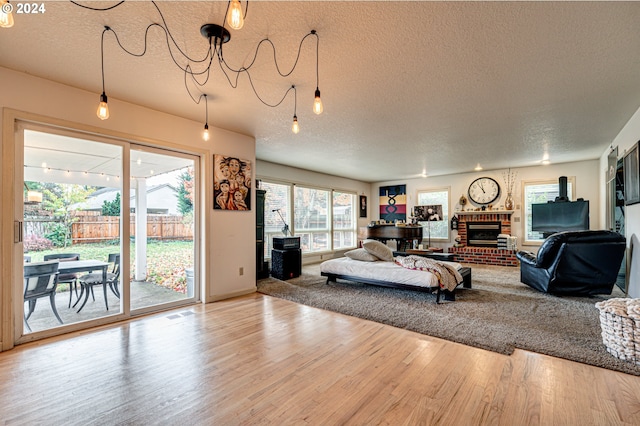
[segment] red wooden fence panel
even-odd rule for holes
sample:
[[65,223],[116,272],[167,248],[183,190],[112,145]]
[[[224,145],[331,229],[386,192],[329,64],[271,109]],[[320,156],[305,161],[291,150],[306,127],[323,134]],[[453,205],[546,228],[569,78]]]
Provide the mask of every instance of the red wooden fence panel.
[[[83,212],[75,216],[76,220],[72,225],[72,240],[74,244],[81,243],[88,243],[110,241],[119,239],[120,235],[120,217],[114,216],[103,216],[92,214],[94,212]],[[191,223],[185,221],[184,216],[160,215],[147,215],[147,237],[151,239],[168,240],[189,240],[193,239],[193,233]],[[135,215],[132,213],[130,227],[132,236],[135,236]]]

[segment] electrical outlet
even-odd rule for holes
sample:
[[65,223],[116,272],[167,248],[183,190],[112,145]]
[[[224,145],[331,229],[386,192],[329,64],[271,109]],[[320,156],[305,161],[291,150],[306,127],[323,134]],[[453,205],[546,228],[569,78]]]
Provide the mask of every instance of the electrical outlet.
[[239,270],[239,275],[242,276],[244,272],[244,268],[242,267],[240,267]]

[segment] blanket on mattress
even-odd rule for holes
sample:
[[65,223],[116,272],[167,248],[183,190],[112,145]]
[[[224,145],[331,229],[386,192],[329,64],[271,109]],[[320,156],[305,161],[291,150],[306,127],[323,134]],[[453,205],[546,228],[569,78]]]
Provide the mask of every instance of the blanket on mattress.
[[452,291],[464,280],[456,268],[448,264],[429,258],[413,255],[408,256],[398,256],[394,258],[395,263],[407,269],[425,271],[432,273],[437,277],[439,287],[444,290]]
[[[362,261],[351,259],[347,257],[342,257],[325,261],[321,263],[320,268],[322,273],[336,275],[340,277],[348,277],[353,280],[359,278],[367,280],[375,280],[404,285],[420,287],[440,288],[440,283],[437,275],[427,270],[405,268],[394,261]],[[463,266],[458,263],[452,262],[440,262],[448,265],[456,271]],[[452,291],[455,287],[454,283],[449,283],[450,288],[444,288]]]

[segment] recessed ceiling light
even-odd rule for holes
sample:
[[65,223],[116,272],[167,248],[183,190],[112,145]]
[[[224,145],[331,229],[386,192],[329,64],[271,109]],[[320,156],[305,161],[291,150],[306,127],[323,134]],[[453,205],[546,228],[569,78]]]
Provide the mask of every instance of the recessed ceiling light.
[[475,171],[479,171],[483,170],[482,166],[478,163],[476,167],[474,169]]

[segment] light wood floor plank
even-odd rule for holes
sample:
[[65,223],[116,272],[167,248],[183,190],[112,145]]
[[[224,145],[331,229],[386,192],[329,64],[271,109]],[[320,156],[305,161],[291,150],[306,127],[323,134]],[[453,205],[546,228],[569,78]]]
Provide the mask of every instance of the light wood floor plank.
[[407,331],[258,294],[254,294],[224,301],[153,315],[119,324],[26,344],[0,355],[0,424],[109,425],[113,424],[226,425],[354,425],[387,424],[391,425],[442,424],[504,425],[591,424],[625,425],[640,424],[640,378],[633,376],[519,350],[507,356]]

